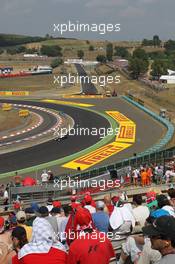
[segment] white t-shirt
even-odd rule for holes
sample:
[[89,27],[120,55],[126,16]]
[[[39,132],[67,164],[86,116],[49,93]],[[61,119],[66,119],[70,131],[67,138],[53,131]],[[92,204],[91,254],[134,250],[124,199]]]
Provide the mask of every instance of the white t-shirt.
[[41,176],[42,183],[43,182],[47,182],[49,178],[49,175],[45,172],[43,172]]
[[145,221],[149,216],[150,213],[148,208],[146,206],[142,205],[139,206],[133,209],[133,212],[136,222],[139,222],[142,227],[144,226],[145,222]]
[[96,211],[95,207],[94,207],[90,205],[85,205],[84,208],[88,209],[91,214],[95,213]]
[[9,197],[7,189],[6,191],[5,189],[3,197],[4,199],[8,199]]
[[165,205],[167,206],[164,206],[161,208],[167,211],[168,211],[171,216],[175,217],[175,211],[173,207],[169,205]]

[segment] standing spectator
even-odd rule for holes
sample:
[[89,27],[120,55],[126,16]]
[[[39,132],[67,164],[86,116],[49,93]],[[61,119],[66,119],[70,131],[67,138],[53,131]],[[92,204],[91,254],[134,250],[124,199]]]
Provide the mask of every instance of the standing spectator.
[[142,187],[146,186],[147,184],[148,175],[146,170],[144,168],[141,172],[141,177]]
[[100,239],[100,232],[97,232],[99,231],[93,229],[91,216],[86,209],[82,208],[79,208],[76,213],[75,218],[76,218],[76,222],[80,228],[80,233],[77,239],[74,240],[70,246],[69,252],[68,255],[67,264],[87,264],[91,263],[96,264],[108,264],[111,258],[115,256],[114,250],[113,250],[111,242],[108,239],[103,233],[104,237],[104,239]]
[[47,185],[49,178],[49,176],[46,170],[45,169],[41,175],[41,178],[42,184]]
[[155,172],[156,172],[156,184],[162,184],[163,174],[163,168],[160,167],[162,166],[158,166],[158,167]]
[[159,264],[174,264],[175,262],[175,218],[171,216],[163,216],[156,219],[153,223],[153,224],[146,226],[143,229],[143,233],[148,236],[151,240],[152,248],[159,251],[162,255],[162,259],[160,260]]
[[52,209],[54,206],[53,207],[53,202],[52,198],[49,198],[47,202],[47,206],[46,206],[49,212],[50,213]]
[[48,177],[49,183],[54,183],[54,175],[52,171],[50,169],[48,172],[49,179]]
[[92,214],[92,217],[94,224],[98,231],[102,232],[107,233],[109,228],[109,217],[104,211],[104,207],[105,205],[103,201],[98,201],[96,204],[96,206],[97,212]]
[[133,208],[133,213],[136,221],[136,225],[138,225],[141,229],[145,224],[145,222],[149,215],[149,210],[147,206],[143,205],[142,206],[143,201],[142,199],[142,195],[138,194],[133,196],[133,202],[135,206],[134,210]]
[[133,181],[133,185],[136,186],[138,185],[139,171],[137,168],[135,168],[132,173]]
[[16,174],[14,178],[14,182],[16,187],[20,187],[21,185],[22,177],[19,175],[18,175],[17,171]]
[[5,206],[4,209],[6,212],[8,209],[8,205],[9,195],[8,190],[9,192],[8,187],[6,187],[6,188],[3,195],[3,205]]

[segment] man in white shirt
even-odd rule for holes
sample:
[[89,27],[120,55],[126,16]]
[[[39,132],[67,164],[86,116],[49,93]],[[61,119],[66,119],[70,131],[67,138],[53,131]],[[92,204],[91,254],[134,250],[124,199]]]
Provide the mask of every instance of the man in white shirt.
[[142,204],[143,200],[142,199],[142,195],[138,194],[133,196],[133,201],[135,208],[134,207],[133,212],[136,222],[136,226],[139,226],[141,229],[144,225],[146,220],[149,216],[150,213],[148,207],[143,205]]
[[45,169],[41,175],[41,178],[42,184],[48,183],[49,177],[48,173],[47,173]]

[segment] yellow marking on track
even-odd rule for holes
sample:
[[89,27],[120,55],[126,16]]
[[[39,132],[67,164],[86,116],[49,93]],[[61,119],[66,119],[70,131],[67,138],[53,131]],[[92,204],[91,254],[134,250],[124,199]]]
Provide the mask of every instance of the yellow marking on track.
[[41,101],[44,102],[56,104],[69,105],[84,107],[90,107],[95,106],[91,104],[79,103],[67,101],[57,100],[45,99]]
[[125,143],[112,142],[94,151],[90,152],[90,153],[78,158],[63,165],[62,166],[62,167],[72,169],[77,169],[79,166],[81,170],[89,169],[88,168],[97,164],[113,155],[117,154],[118,153],[131,146],[131,144]]
[[95,98],[100,99],[106,97],[103,95],[63,95],[63,98],[71,98],[84,99],[93,98],[91,99]]

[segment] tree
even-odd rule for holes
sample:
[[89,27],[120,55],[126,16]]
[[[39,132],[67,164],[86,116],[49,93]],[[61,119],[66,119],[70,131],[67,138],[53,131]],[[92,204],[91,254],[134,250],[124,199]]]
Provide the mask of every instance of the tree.
[[145,39],[143,39],[142,44],[142,46],[153,46],[153,40]]
[[57,59],[53,59],[50,66],[53,68],[56,68],[57,67],[63,63],[63,60],[59,58],[55,58]]
[[77,55],[79,59],[83,59],[84,55],[84,51],[82,50],[78,50],[77,53]]
[[144,49],[138,48],[134,50],[133,54],[133,58],[136,58],[144,60],[148,60],[148,56]]
[[158,35],[154,35],[153,38],[153,43],[154,47],[159,47],[161,43],[161,40],[160,40]]
[[127,49],[128,48],[122,47],[115,47],[115,51],[114,55],[117,56],[124,58],[128,58],[129,57],[129,53]]
[[139,58],[135,57],[137,58],[133,58],[130,60],[129,69],[131,73],[132,78],[137,79],[141,76],[140,75],[145,73],[149,70],[148,69],[149,64],[147,60],[143,60]]
[[160,60],[156,60],[152,63],[151,68],[152,69],[151,74],[153,76],[160,77],[162,75],[167,73],[167,63],[164,61]]
[[89,51],[94,51],[94,46],[92,45],[89,46]]
[[108,61],[112,61],[113,53],[113,47],[112,43],[108,43],[106,47],[106,57]]
[[52,57],[62,57],[62,52],[61,54],[62,48],[60,46],[56,45],[49,46],[45,45],[43,45],[40,50],[40,52],[42,55],[46,55]]
[[98,55],[96,58],[97,61],[101,63],[106,63],[106,57],[103,55]]

